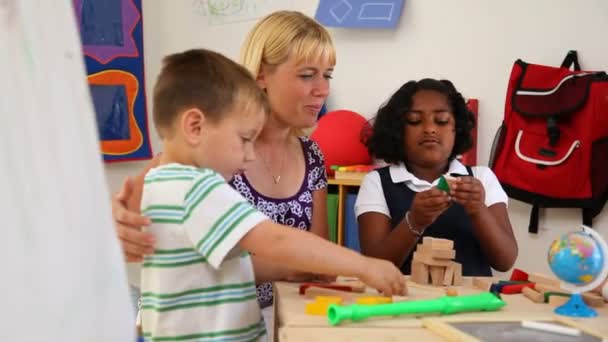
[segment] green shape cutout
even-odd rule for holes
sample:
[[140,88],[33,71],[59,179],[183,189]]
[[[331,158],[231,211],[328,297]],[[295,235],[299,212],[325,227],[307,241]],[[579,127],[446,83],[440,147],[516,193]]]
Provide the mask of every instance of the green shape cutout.
[[442,175],[437,186],[437,188],[448,193],[449,195],[450,191],[449,185],[445,177]]

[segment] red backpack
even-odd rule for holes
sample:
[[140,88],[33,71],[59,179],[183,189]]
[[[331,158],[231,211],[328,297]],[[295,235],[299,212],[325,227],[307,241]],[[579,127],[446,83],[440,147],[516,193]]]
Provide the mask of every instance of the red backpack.
[[539,208],[544,207],[564,208],[569,207],[583,208],[583,224],[591,226],[592,220],[602,209],[608,197],[608,75],[604,72],[581,71],[576,52],[571,50],[560,67],[529,64],[517,59],[512,69],[507,91],[504,121],[495,139],[490,164],[506,192],[511,197],[533,205],[529,229],[530,233],[537,233]]

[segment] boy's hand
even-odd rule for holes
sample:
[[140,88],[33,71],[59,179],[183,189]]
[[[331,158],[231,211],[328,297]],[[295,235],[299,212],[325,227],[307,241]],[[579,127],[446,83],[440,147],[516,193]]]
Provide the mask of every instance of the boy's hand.
[[329,283],[335,281],[337,277],[328,275],[317,274],[306,272],[293,271],[286,274],[285,280],[291,282],[307,282],[311,281]]
[[413,229],[420,230],[429,226],[450,206],[450,196],[445,192],[434,187],[432,188],[415,194],[410,211],[410,223],[414,226]]
[[327,283],[331,283],[336,281],[337,280],[337,276],[331,275],[318,274],[314,274],[314,281]]
[[387,296],[399,295],[400,296],[405,295],[406,289],[405,278],[398,268],[395,267],[393,263],[385,260],[373,258],[367,258],[367,262],[360,278],[365,284],[376,289],[384,295]]
[[450,184],[451,190],[451,195],[454,202],[461,204],[469,215],[472,216],[476,215],[485,205],[485,191],[483,186],[479,180],[474,177],[468,176],[463,176],[458,178]]

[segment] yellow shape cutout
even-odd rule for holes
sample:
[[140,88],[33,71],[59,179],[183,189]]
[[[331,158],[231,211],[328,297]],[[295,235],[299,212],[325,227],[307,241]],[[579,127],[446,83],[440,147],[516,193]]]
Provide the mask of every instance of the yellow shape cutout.
[[360,297],[356,299],[356,303],[358,304],[365,305],[372,305],[383,304],[392,303],[393,301],[391,297],[375,296],[370,296],[366,297]]
[[327,314],[328,308],[330,304],[337,304],[341,305],[343,301],[343,298],[338,296],[316,296],[314,302],[307,303],[305,309],[305,313],[311,315],[321,315],[323,316]]

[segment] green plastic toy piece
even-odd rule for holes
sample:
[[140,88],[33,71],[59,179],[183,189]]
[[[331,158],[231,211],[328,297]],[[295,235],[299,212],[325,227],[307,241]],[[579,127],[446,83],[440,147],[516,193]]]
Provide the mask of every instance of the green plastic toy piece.
[[488,292],[484,292],[478,294],[452,297],[446,296],[431,300],[407,301],[387,304],[369,305],[365,305],[353,304],[348,306],[344,306],[333,304],[329,306],[327,313],[330,325],[337,325],[344,320],[360,321],[375,316],[392,316],[410,314],[437,313],[446,314],[451,314],[460,312],[481,311],[495,311],[501,309],[506,303],[495,294]]
[[442,175],[437,186],[437,188],[448,193],[449,195],[450,191],[449,185],[445,177]]
[[497,283],[499,284],[512,285],[519,284],[530,283],[530,281],[523,281],[505,280],[501,280]]
[[545,303],[549,302],[549,297],[553,296],[570,297],[571,295],[572,294],[561,292],[553,292],[549,291],[551,292],[545,292],[544,295],[544,301]]

